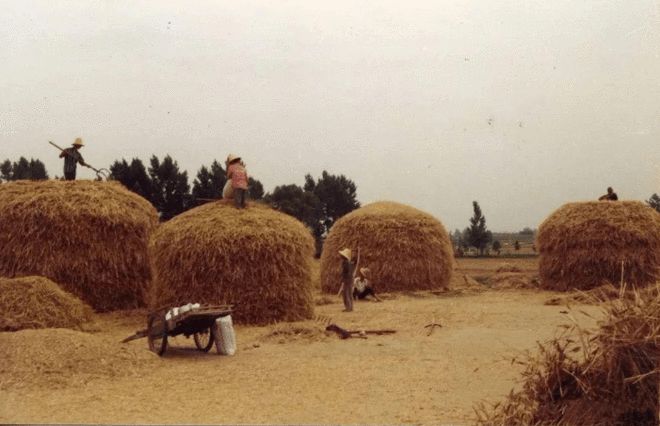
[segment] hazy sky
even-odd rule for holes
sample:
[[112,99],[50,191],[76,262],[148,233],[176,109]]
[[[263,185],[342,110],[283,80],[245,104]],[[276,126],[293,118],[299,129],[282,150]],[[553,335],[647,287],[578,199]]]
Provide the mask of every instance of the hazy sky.
[[[50,1],[0,1],[0,160],[22,156],[42,159],[51,175],[62,175],[62,164],[48,140],[70,145],[77,135],[85,139],[84,158],[95,167],[108,167],[114,159],[171,155],[192,179],[201,165],[235,152],[245,158],[250,174],[261,180],[268,192],[278,184],[303,183],[306,172],[318,177],[323,169],[355,180],[361,203],[393,199],[435,214],[449,230],[467,227],[473,200],[479,200],[491,230],[502,231],[534,227],[564,202],[597,198],[611,184],[623,199],[646,199],[660,188],[660,1],[489,0],[471,1],[310,1]],[[84,168],[78,174],[89,179],[94,175]]]

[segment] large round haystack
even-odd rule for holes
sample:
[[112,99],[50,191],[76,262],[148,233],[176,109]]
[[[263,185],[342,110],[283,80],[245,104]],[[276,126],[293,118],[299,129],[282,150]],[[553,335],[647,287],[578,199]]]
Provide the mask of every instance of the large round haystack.
[[149,293],[149,302],[152,307],[190,303],[234,304],[234,320],[244,323],[261,324],[277,321],[292,321],[313,317],[313,302],[311,288],[311,262],[313,258],[313,239],[308,229],[294,218],[262,205],[252,203],[245,209],[236,209],[233,204],[222,201],[203,205],[179,215],[160,227],[151,240],[150,250],[153,278]]
[[641,202],[631,201],[617,201],[615,202],[580,202],[566,204],[554,212],[541,224],[537,237],[537,244],[540,254],[540,264],[539,268],[541,284],[544,288],[562,291],[572,289],[591,289],[609,282],[618,286],[622,280],[629,286],[633,285],[638,287],[653,283],[660,277],[660,215],[652,209]]
[[51,181],[18,181],[0,185],[0,275],[12,277],[16,276],[37,275],[48,277],[96,309],[102,311],[139,306],[143,300],[143,292],[150,277],[147,250],[149,235],[157,224],[158,218],[155,210],[148,201],[126,189],[118,183],[110,182],[49,180]]
[[325,242],[321,259],[321,284],[323,292],[336,293],[341,285],[341,261],[338,251],[346,247],[351,248],[355,254],[358,245],[361,253],[360,267],[368,267],[371,272],[371,279],[377,291],[440,289],[446,288],[451,278],[453,262],[453,252],[449,237],[442,224],[432,216],[412,207],[392,202],[377,202],[351,212],[337,221],[332,228]]
[[15,331],[23,329],[42,328],[65,328],[80,329],[82,325],[90,320],[93,312],[91,308],[73,295],[62,290],[57,284],[46,278],[35,276],[30,276],[19,278],[6,278],[0,277],[0,331]]

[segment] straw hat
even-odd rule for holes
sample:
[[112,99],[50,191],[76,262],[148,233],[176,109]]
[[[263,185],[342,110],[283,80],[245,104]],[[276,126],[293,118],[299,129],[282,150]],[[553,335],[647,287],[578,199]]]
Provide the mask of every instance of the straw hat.
[[360,268],[359,272],[364,276],[368,276],[370,273],[370,269],[366,267],[362,267],[364,268]]
[[239,160],[242,158],[239,156],[237,156],[233,154],[229,154],[226,161],[227,164],[231,164],[234,161]]
[[339,251],[339,254],[345,258],[350,261],[352,253],[350,248],[344,248],[343,250]]
[[84,146],[84,144],[81,138],[79,137],[77,138],[76,138],[72,145],[75,146]]

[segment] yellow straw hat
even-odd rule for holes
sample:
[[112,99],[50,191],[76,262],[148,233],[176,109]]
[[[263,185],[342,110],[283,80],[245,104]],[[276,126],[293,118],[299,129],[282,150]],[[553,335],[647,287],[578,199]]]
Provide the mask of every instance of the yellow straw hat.
[[227,158],[226,163],[229,164],[233,162],[234,161],[239,160],[242,158],[239,156],[237,156],[233,154],[229,154]]
[[360,268],[360,273],[364,276],[368,276],[370,273],[370,269],[366,267]]
[[75,146],[84,146],[84,144],[81,138],[79,137],[77,138],[76,138],[72,145]]
[[352,253],[350,248],[344,248],[343,250],[339,251],[339,254],[345,258],[350,261]]

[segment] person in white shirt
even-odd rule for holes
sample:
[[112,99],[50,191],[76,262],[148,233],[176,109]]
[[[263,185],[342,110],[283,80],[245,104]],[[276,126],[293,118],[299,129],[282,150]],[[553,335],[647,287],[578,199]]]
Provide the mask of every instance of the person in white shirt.
[[369,268],[364,267],[359,269],[353,281],[353,298],[363,300],[369,295],[373,296],[376,301],[381,302],[382,300],[376,295],[369,279],[370,272]]

